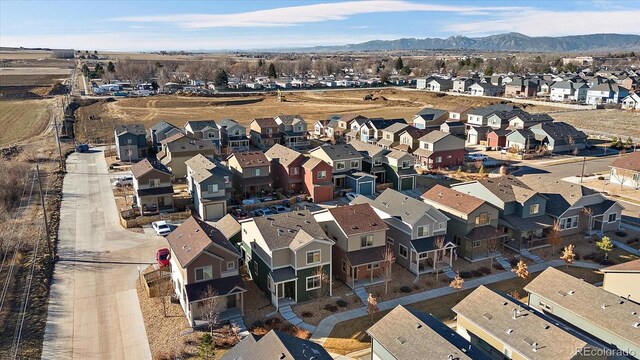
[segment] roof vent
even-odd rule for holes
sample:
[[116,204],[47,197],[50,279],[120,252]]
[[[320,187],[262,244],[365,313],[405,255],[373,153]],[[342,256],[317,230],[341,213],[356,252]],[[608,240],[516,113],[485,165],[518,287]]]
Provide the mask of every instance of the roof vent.
[[287,358],[285,357],[287,356],[283,353],[281,353],[279,357],[280,360]]
[[308,224],[312,223],[308,220],[303,221],[307,224]]
[[353,226],[350,228],[354,230],[358,229],[358,227],[354,225],[355,226]]
[[576,291],[572,290],[568,292],[569,295],[573,295],[576,293],[574,292]]
[[483,315],[486,319],[490,320],[492,319],[492,315],[491,314],[487,312],[488,313],[486,313]]
[[549,324],[545,324],[547,323],[543,324],[543,328],[545,329],[549,329],[550,328]]
[[634,328],[640,328],[640,322],[635,322],[633,325]]
[[418,330],[419,329],[422,327],[422,324],[418,323],[416,323],[415,326]]
[[538,344],[539,343],[535,342],[530,346],[532,347],[532,351],[536,352],[538,349]]
[[513,331],[513,329],[510,329],[510,328],[506,330],[507,335],[508,334],[511,334]]
[[397,337],[396,340],[397,341],[402,345],[406,343],[406,339],[404,337],[400,336],[401,337]]
[[609,305],[605,303],[604,302],[601,306],[602,309],[606,309]]
[[636,311],[632,311],[631,315],[632,314],[634,316],[638,313]]

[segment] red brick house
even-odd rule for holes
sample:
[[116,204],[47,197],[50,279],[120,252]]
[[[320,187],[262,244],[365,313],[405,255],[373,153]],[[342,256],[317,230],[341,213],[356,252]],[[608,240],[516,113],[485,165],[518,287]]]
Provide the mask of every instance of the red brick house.
[[433,131],[420,138],[420,147],[412,153],[417,159],[421,167],[428,169],[434,169],[461,166],[463,164],[465,153],[465,140],[458,137],[441,131]]
[[312,197],[313,202],[320,203],[333,200],[334,190],[334,184],[332,180],[332,166],[324,161],[314,157],[312,157],[307,159],[302,166],[304,180],[303,181],[303,190]]
[[281,189],[285,192],[298,193],[303,190],[303,172],[302,165],[306,159],[302,154],[294,150],[279,144],[275,144],[270,149],[265,152],[265,155],[271,164],[271,173],[275,189]]
[[491,132],[487,135],[487,140],[488,144],[486,145],[490,147],[490,148],[495,149],[499,147],[503,148],[506,147],[506,136],[512,131],[510,130],[503,129],[499,129]]

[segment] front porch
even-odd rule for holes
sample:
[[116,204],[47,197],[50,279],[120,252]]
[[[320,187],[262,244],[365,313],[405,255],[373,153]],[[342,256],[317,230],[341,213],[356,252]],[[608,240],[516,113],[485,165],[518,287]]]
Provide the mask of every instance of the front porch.
[[554,222],[552,218],[546,215],[522,219],[514,215],[510,215],[505,218],[504,226],[508,229],[508,236],[511,239],[504,242],[504,246],[518,253],[522,250],[531,250],[549,246],[548,239],[548,232],[552,229]]
[[[484,225],[471,230],[464,238],[459,248],[460,256],[469,261],[474,262],[485,260],[495,256],[497,254],[491,254],[491,250],[496,251],[503,248],[508,235],[501,229],[496,228],[490,225]],[[496,243],[489,244],[494,241]]]
[[245,138],[243,139],[229,139],[229,142],[228,147],[234,152],[240,152],[249,151],[250,149],[249,143],[249,139]]
[[384,266],[384,247],[379,246],[372,248],[367,248],[350,252],[346,252],[342,263],[343,269],[346,273],[345,282],[350,288],[354,288],[358,286],[366,286],[384,282],[382,275]]
[[453,258],[453,252],[456,247],[453,243],[449,243],[441,249],[419,252],[412,248],[410,255],[410,266],[409,270],[417,276],[435,272],[441,268],[440,264],[446,264],[450,267],[452,266]]
[[290,267],[275,270],[269,274],[267,279],[269,288],[271,293],[271,303],[278,309],[282,307],[297,303],[297,276],[294,269]]
[[310,142],[306,136],[306,135],[292,135],[288,136],[285,136],[284,146],[295,149],[300,148],[305,148],[310,146]]

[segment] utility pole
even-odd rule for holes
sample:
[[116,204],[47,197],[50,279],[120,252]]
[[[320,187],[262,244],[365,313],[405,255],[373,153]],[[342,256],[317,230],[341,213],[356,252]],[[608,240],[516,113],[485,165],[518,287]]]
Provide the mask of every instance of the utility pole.
[[45,230],[49,253],[52,259],[54,259],[54,253],[53,248],[50,237],[50,233],[48,223],[46,210],[45,201],[42,189],[42,180],[40,175],[39,168],[38,164],[36,164],[36,171],[38,180],[40,197],[41,198],[41,202],[43,213]]
[[586,156],[584,156],[583,159],[582,169],[581,172],[580,183],[584,182],[583,181],[584,174],[586,162]]
[[61,143],[58,126],[56,117],[54,117],[54,122],[56,139],[58,147],[60,160],[60,170],[64,172],[63,158],[61,148]]

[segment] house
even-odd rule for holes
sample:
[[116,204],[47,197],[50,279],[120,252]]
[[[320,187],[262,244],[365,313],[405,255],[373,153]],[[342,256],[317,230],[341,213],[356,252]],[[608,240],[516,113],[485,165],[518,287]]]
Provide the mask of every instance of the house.
[[554,223],[553,218],[546,214],[547,198],[529,187],[518,179],[512,176],[503,176],[495,178],[490,178],[451,185],[451,188],[464,194],[468,194],[485,201],[499,209],[499,219],[498,223],[503,229],[508,238],[504,245],[518,252],[530,249],[548,246],[547,235]]
[[147,156],[147,143],[146,132],[143,125],[139,124],[128,124],[126,125],[116,125],[114,129],[116,153],[119,160],[129,162],[134,162],[144,158]]
[[385,149],[388,149],[394,146],[399,144],[399,136],[401,132],[405,130],[405,129],[410,126],[405,123],[395,123],[382,130],[382,134],[381,138],[377,141],[377,145]]
[[362,163],[362,171],[374,175],[376,178],[376,184],[381,184],[387,182],[386,173],[386,169],[384,165],[385,155],[390,152],[390,151],[376,145],[358,140],[354,140],[349,143],[363,156]]
[[384,266],[384,255],[387,226],[376,213],[368,203],[331,208],[315,214],[315,218],[329,238],[333,239],[336,243],[333,247],[332,260],[335,265],[333,269],[333,276],[352,288],[368,285],[382,281],[381,276]]
[[[321,120],[317,120],[314,124],[314,126],[313,135],[318,138],[328,137],[327,134],[327,128],[328,124],[333,120],[331,119],[325,119]],[[335,121],[337,125],[337,120],[335,120]]]
[[194,139],[209,140],[215,145],[217,149],[220,149],[221,143],[221,132],[217,125],[215,121],[211,120],[202,120],[198,121],[189,121],[184,125],[185,134]]
[[207,301],[217,301],[220,321],[227,321],[244,316],[243,303],[243,295],[246,289],[239,273],[239,266],[240,253],[219,230],[207,223],[192,216],[166,237],[170,249],[171,277],[175,293],[191,327],[207,326],[207,322],[204,313]]
[[[241,230],[242,230],[240,223],[230,214],[226,214],[225,216],[215,222],[208,222],[213,226],[221,232],[239,252],[241,248],[242,236]],[[243,258],[240,259],[240,264],[243,265]]]
[[420,312],[398,305],[366,331],[371,338],[371,349],[372,359],[407,360],[426,359],[490,360],[490,358],[434,316],[430,314]]
[[541,141],[542,145],[546,147],[546,149],[555,153],[576,151],[585,149],[587,144],[587,135],[583,132],[568,124],[563,122],[543,122],[529,128],[529,130],[535,134],[536,138]]
[[603,289],[609,292],[636,303],[640,303],[640,258],[623,263],[606,267],[600,270],[600,271],[604,273]]
[[464,77],[459,77],[453,80],[452,90],[455,92],[464,93],[465,93],[470,91],[469,87],[475,83],[475,80],[470,78]]
[[609,103],[619,103],[623,99],[629,95],[629,90],[621,86],[616,83],[611,81],[607,81],[591,88],[587,92],[586,103],[592,105],[597,105]]
[[173,209],[173,188],[171,182],[171,173],[165,166],[158,162],[147,159],[143,159],[131,167],[131,172],[133,176],[133,187],[134,193],[133,202],[135,206],[140,209],[141,215],[154,214],[163,211],[169,211]]
[[545,113],[531,114],[524,111],[519,111],[517,112],[513,112],[513,117],[509,120],[509,124],[508,129],[526,129],[538,124],[543,123],[547,123],[555,121],[551,116]]
[[351,131],[351,123],[356,120],[368,120],[368,118],[364,116],[356,114],[348,114],[350,115],[345,115],[339,118],[337,128],[336,126],[335,132],[340,135],[346,134],[349,131]]
[[412,153],[418,160],[419,165],[427,169],[433,169],[457,166],[462,165],[466,153],[464,140],[456,136],[440,131],[435,130],[420,138],[420,148],[416,150]]
[[419,129],[425,129],[429,125],[439,125],[446,121],[449,115],[447,111],[433,108],[424,108],[414,116],[412,125]]
[[487,137],[489,133],[494,129],[488,126],[471,126],[473,127],[468,127],[467,134],[465,142],[469,145],[479,145],[477,144],[485,145],[487,142]]
[[[552,101],[561,102],[575,100],[577,102],[580,95],[576,93],[576,87],[574,83],[570,81],[557,81],[550,86],[550,100]],[[586,98],[586,89],[581,91],[584,95],[583,102]]]
[[251,121],[250,126],[250,143],[262,150],[266,150],[275,144],[280,142],[279,126],[276,122],[274,118],[259,118]]
[[502,96],[504,93],[504,86],[497,86],[490,83],[477,82],[470,86],[469,87],[469,91],[470,95],[475,96],[492,96],[490,97]]
[[415,157],[411,154],[407,152],[399,150],[392,150],[384,155],[383,164],[386,171],[385,180],[393,184],[393,188],[399,191],[402,191],[415,189],[418,175],[415,169]]
[[624,154],[617,158],[610,166],[610,171],[609,182],[631,187],[636,189],[640,189],[640,152],[631,152],[633,153]]
[[333,200],[334,190],[334,184],[331,177],[332,171],[332,167],[324,161],[314,157],[310,157],[303,163],[302,167],[304,178],[303,185],[303,189],[305,193],[309,194],[314,202],[319,203],[331,201]]
[[274,119],[278,125],[282,140],[280,142],[287,147],[297,149],[304,148],[309,146],[309,141],[307,137],[307,125],[304,119],[298,115],[277,115]]
[[182,178],[186,178],[187,174],[186,161],[199,154],[209,157],[213,157],[217,152],[217,148],[211,141],[200,139],[194,139],[182,133],[178,133],[165,139],[160,142],[161,147],[161,151],[157,153],[158,160],[170,170],[173,175],[174,179]]
[[246,197],[256,196],[264,192],[269,192],[273,190],[272,183],[271,170],[270,162],[262,151],[250,151],[248,152],[240,152],[234,153],[227,158],[228,165],[233,173],[233,184],[236,194],[240,194]]
[[374,200],[361,196],[352,201],[352,204],[359,204],[368,203],[373,207],[378,215],[389,227],[386,240],[388,245],[392,247],[396,256],[396,262],[407,269],[417,277],[422,274],[440,271],[444,265],[452,266],[453,256],[456,245],[447,240],[447,222],[449,218],[434,207],[392,189],[387,189]]
[[239,151],[240,152],[249,150],[249,139],[246,133],[246,128],[236,121],[232,119],[226,118],[217,122],[217,125],[220,130],[221,140],[222,146],[229,149],[229,152]]
[[505,97],[520,98],[535,97],[538,91],[538,83],[531,80],[519,77],[508,83],[504,87],[504,93]]
[[423,201],[444,213],[449,219],[447,226],[447,234],[452,237],[453,242],[457,247],[458,255],[472,262],[486,259],[496,255],[490,253],[488,242],[495,241],[496,248],[492,251],[497,251],[497,246],[501,245],[507,236],[498,224],[499,210],[485,201],[470,195],[462,193],[438,184],[427,191],[422,195]]
[[333,279],[332,262],[332,248],[334,244],[308,210],[302,210],[293,212],[253,218],[242,222],[242,253],[250,275],[256,285],[269,295],[272,304],[278,308],[298,302],[303,302],[325,296],[331,296]]
[[188,190],[193,198],[194,204],[194,209],[201,219],[209,221],[215,221],[220,219],[227,214],[227,205],[228,201],[231,197],[232,187],[232,174],[230,170],[220,164],[216,164],[201,154],[199,154],[186,161]]
[[506,147],[506,139],[508,134],[511,133],[511,130],[501,129],[493,130],[486,135],[487,141],[487,146],[495,150]]
[[272,330],[260,337],[250,334],[243,339],[236,345],[225,353],[219,360],[256,360],[269,359],[292,360],[332,360],[332,358],[322,346],[312,341],[298,338],[276,330]]
[[473,109],[467,112],[467,124],[469,128],[473,126],[488,126],[488,117],[492,114],[499,111],[503,111],[507,112],[512,111],[517,108],[511,105],[501,104],[495,104],[490,106],[479,108]]
[[616,294],[607,291],[550,266],[523,288],[528,292],[528,305],[538,311],[558,319],[601,341],[609,346],[614,347],[628,354],[640,354],[640,332],[636,331],[639,321],[640,305]]
[[497,293],[481,285],[451,309],[456,313],[456,332],[486,354],[494,359],[526,359],[535,360],[539,359],[570,360],[583,358],[581,352],[586,353],[590,350],[600,350],[593,349],[591,344],[583,339],[584,337],[566,328],[552,319],[537,312],[511,297]]
[[640,110],[640,97],[637,93],[633,93],[625,97],[622,101],[622,109],[629,110]]
[[362,168],[363,156],[350,144],[341,144],[337,145],[325,144],[310,151],[310,155],[324,161],[333,168],[332,179],[336,189],[350,188],[348,184],[359,186],[351,188],[355,192],[366,195],[372,195],[375,191],[375,177],[373,177],[373,182],[369,183],[370,179],[367,175],[371,175],[362,172]]
[[406,124],[406,121],[403,119],[386,119],[378,118],[376,119],[370,119],[364,124],[360,128],[360,140],[366,142],[375,143],[382,138],[382,131],[393,124],[400,123]]
[[[423,136],[427,134],[430,130],[426,129],[419,129],[413,126],[407,126],[399,135],[400,139],[398,144],[393,148],[396,149],[411,153],[419,148],[419,139]],[[464,132],[464,123],[462,129]],[[442,127],[445,123],[440,126]]]
[[542,145],[541,141],[537,139],[536,134],[529,129],[518,129],[512,131],[506,135],[506,148],[513,148],[519,151],[529,152],[538,148]]
[[155,152],[157,152],[161,150],[160,142],[168,137],[182,132],[181,129],[165,121],[161,121],[152,126],[149,130],[149,137],[151,141],[152,147]]
[[489,126],[493,129],[497,130],[498,129],[506,129],[510,124],[510,120],[518,115],[524,112],[520,109],[516,108],[510,111],[497,111],[493,113],[487,117],[487,126]]
[[276,144],[264,153],[270,162],[274,188],[281,189],[286,193],[298,193],[302,191],[304,179],[302,164],[307,160],[302,154],[292,149],[279,144]]
[[445,92],[451,90],[453,87],[453,82],[451,79],[447,79],[436,77],[433,78],[425,84],[426,85],[425,89],[428,91],[432,91]]
[[459,106],[449,111],[449,119],[446,121],[450,121],[452,120],[457,121],[464,122],[466,123],[468,119],[468,113],[474,109],[474,108],[466,106]]

